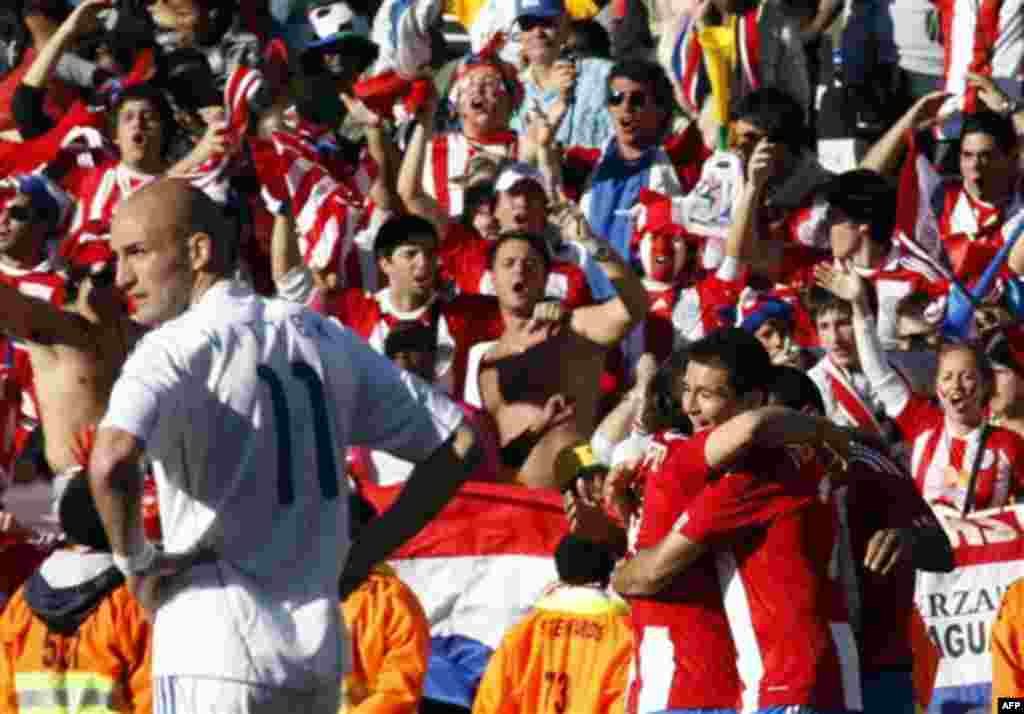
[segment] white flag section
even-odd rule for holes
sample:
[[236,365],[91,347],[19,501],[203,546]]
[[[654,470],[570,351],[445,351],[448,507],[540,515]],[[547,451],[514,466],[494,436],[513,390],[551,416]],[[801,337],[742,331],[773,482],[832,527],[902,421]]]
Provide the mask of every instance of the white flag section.
[[915,598],[931,638],[940,649],[941,654],[933,698],[929,710],[932,714],[962,714],[991,711],[990,699],[992,674],[989,629],[997,614],[1003,593],[1013,581],[1024,576],[1024,505],[978,512],[965,519],[944,519],[945,524],[956,553],[957,569],[948,574],[919,573]]
[[[430,622],[433,648],[424,694],[434,699],[462,705],[469,703],[489,656],[506,631],[527,613],[546,587],[557,579],[553,556],[559,541],[568,530],[560,495],[513,485],[470,482],[464,485],[441,513],[389,561],[403,581],[418,595]],[[386,487],[364,487],[364,495],[381,511],[398,495],[402,486]]]
[[[553,555],[559,541],[568,529],[559,495],[529,490],[521,486],[480,483],[467,483],[448,506],[419,534],[401,549],[390,563],[421,600],[435,635],[461,634],[478,640],[493,648],[507,629],[525,614],[546,586],[556,579]],[[370,498],[378,507],[393,498],[400,488],[376,488]]]

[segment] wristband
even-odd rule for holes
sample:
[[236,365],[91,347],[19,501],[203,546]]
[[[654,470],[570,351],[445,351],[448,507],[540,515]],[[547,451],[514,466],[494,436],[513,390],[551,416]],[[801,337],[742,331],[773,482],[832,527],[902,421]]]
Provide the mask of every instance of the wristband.
[[126,555],[114,552],[112,555],[115,566],[126,576],[140,576],[146,574],[153,564],[158,554],[156,547],[148,541],[144,541],[144,545],[141,549],[130,555]]

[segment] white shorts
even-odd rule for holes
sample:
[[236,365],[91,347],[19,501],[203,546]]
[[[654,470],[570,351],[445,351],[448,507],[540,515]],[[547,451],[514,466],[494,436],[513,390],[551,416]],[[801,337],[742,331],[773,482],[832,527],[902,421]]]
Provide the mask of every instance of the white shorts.
[[163,676],[154,678],[153,699],[153,714],[282,714],[296,712],[312,714],[337,714],[340,707],[340,687],[316,691],[304,691],[262,686],[233,680],[184,676]]

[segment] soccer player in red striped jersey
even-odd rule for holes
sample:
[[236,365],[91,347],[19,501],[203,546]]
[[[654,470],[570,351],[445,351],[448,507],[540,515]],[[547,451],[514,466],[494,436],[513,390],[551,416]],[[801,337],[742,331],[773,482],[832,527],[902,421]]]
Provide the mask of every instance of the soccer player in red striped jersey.
[[[837,712],[861,710],[857,649],[845,612],[840,585],[829,574],[839,528],[834,508],[821,497],[821,483],[808,475],[808,461],[779,446],[761,446],[765,433],[751,429],[749,410],[762,405],[774,373],[766,351],[754,337],[737,329],[719,330],[692,345],[681,386],[682,404],[697,433],[682,446],[692,469],[704,469],[708,482],[692,500],[676,504],[676,518],[658,543],[640,550],[617,568],[612,581],[618,591],[632,597],[657,595],[680,574],[711,559],[719,590],[719,607],[723,607],[735,647],[742,690],[733,707],[765,714],[784,711]],[[805,442],[821,438],[840,446],[849,436],[830,422],[795,415]],[[721,666],[709,660],[705,666]]]

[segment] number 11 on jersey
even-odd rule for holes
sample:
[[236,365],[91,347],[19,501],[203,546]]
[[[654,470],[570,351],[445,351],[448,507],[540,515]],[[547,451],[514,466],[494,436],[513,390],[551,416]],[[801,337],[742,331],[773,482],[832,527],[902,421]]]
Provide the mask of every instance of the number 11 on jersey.
[[[322,497],[329,502],[335,500],[339,494],[338,473],[333,441],[330,432],[326,399],[322,381],[314,369],[306,363],[297,361],[291,364],[291,377],[300,380],[307,389],[313,414],[313,426],[316,445],[319,484]],[[278,448],[277,468],[279,502],[285,506],[294,504],[295,496],[292,451],[292,421],[286,393],[281,379],[274,370],[261,364],[256,370],[258,378],[266,384],[271,398]]]

